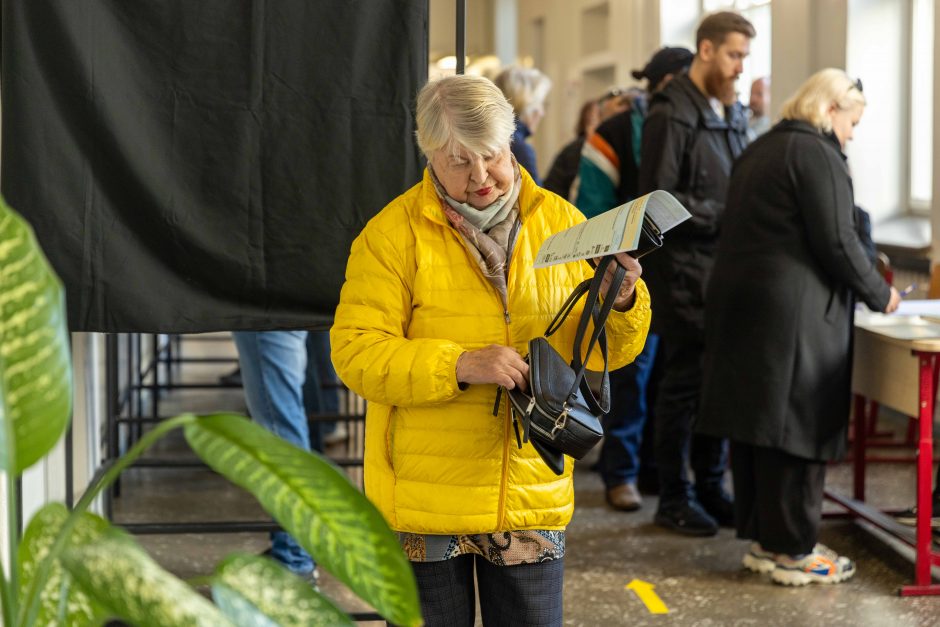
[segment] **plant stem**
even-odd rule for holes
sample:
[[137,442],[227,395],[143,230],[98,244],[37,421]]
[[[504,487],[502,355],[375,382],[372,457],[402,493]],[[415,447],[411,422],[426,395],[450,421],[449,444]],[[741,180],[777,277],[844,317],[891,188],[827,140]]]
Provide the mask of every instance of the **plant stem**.
[[[9,577],[3,577],[2,585],[3,623],[12,627],[17,610],[16,606],[18,587],[18,570],[17,565],[18,559],[18,530],[19,524],[16,494],[15,465],[15,460],[11,459],[10,468],[4,473],[5,477],[7,520],[7,539],[8,561],[10,569]],[[13,446],[9,452],[13,456]],[[4,571],[0,566],[0,574]]]
[[117,460],[97,481],[90,484],[73,510],[65,521],[48,553],[39,566],[20,608],[18,625],[29,626],[35,622],[39,607],[39,594],[45,585],[53,564],[64,548],[72,530],[81,516],[103,489],[111,485],[120,475],[130,465],[153,444],[167,433],[198,419],[194,414],[184,414],[161,422],[148,432],[124,455]]
[[[3,432],[2,436],[6,442],[7,467],[4,472],[6,495],[8,561],[10,569],[9,577],[5,577],[5,570],[0,563],[0,601],[2,605],[3,625],[13,627],[15,618],[18,610],[17,604],[18,598],[18,529],[19,525],[16,488],[16,443],[12,421],[3,408],[0,410],[3,414],[1,418]],[[0,395],[2,395],[2,382],[0,382]]]

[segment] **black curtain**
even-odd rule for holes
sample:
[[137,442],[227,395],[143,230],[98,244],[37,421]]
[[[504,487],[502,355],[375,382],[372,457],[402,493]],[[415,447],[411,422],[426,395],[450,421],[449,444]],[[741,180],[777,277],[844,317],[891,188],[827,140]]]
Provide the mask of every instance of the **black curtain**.
[[427,0],[2,0],[2,190],[9,204],[32,222],[43,248],[66,285],[70,325],[76,331],[190,332],[324,327],[332,319],[351,242],[372,215],[420,179],[422,163],[414,141],[413,100],[427,73]]

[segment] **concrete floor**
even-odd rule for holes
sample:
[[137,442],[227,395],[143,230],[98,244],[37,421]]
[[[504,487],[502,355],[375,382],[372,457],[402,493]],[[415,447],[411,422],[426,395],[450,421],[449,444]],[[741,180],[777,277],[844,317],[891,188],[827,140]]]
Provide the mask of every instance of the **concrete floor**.
[[[584,461],[576,473],[576,511],[568,532],[565,592],[565,625],[615,625],[800,625],[917,626],[940,625],[940,597],[899,598],[897,588],[913,579],[913,564],[884,540],[848,520],[825,520],[820,541],[857,560],[858,574],[846,584],[793,589],[772,584],[767,577],[750,573],[739,566],[746,543],[735,539],[732,531],[724,528],[715,539],[691,539],[673,534],[651,524],[657,499],[648,496],[637,513],[618,513],[605,506],[602,482]],[[208,471],[133,469],[124,476],[124,495],[115,501],[115,519],[124,522],[219,520],[264,520],[264,514],[251,497]],[[268,545],[264,534],[140,535],[140,541],[160,563],[173,572],[186,578],[210,572],[215,563],[231,551],[261,552]],[[914,501],[914,465],[876,464],[871,466],[868,488],[870,502],[884,508],[903,509]],[[245,411],[240,390],[207,392],[189,391],[170,394],[165,400],[167,410],[210,411],[224,409]],[[351,612],[368,609],[327,574],[321,580],[323,591]],[[669,613],[652,614],[633,590],[624,587],[635,579],[650,583]],[[184,372],[188,382],[212,380],[227,366],[187,366]],[[827,483],[847,492],[852,478],[849,465],[832,466]],[[160,444],[158,454],[185,458],[185,444],[178,438]],[[193,342],[185,350],[208,350],[214,354],[232,354],[228,344],[213,343],[206,349]],[[901,426],[896,417],[886,421]]]

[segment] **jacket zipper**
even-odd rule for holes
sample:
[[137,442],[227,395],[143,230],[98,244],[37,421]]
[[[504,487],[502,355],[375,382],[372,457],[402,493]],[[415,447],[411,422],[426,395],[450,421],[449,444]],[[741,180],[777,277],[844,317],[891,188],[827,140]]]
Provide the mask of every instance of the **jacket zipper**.
[[[506,394],[506,419],[504,423],[504,439],[503,462],[498,505],[497,531],[512,531],[504,529],[506,516],[505,509],[505,503],[508,479],[508,469],[510,453],[510,446],[512,435],[510,431],[512,423],[512,407]],[[507,346],[512,347],[511,320],[509,309],[510,281],[510,272],[514,265],[513,261],[523,226],[521,223],[512,243],[512,250],[507,261],[506,300],[504,311],[504,318],[506,325],[506,336]]]
[[[505,521],[505,503],[507,487],[511,433],[512,411],[507,395],[507,418],[504,425],[504,439],[503,460],[497,511],[497,531],[502,531]],[[512,250],[507,262],[507,281],[506,300],[503,304],[500,295],[488,280],[484,279],[490,286],[498,300],[503,306],[504,319],[506,326],[506,334],[507,346],[512,346],[511,323],[511,317],[509,311],[509,278],[519,239],[523,226],[520,219],[519,229],[512,240]],[[467,246],[463,239],[453,226],[448,224],[450,228],[467,253],[472,265],[476,268],[476,262],[472,255],[466,250]]]

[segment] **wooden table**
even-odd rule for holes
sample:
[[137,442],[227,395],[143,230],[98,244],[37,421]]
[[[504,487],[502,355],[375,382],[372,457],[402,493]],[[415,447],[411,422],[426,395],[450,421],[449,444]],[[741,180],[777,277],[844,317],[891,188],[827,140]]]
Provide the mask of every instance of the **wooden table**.
[[[931,583],[931,565],[940,565],[940,554],[932,549],[931,529],[933,461],[933,420],[940,358],[940,325],[917,316],[896,316],[860,312],[856,314],[852,390],[855,395],[854,464],[854,500],[827,490],[826,497],[840,504],[855,515],[868,521],[915,548],[915,582],[901,587],[901,596],[940,595],[940,584]],[[899,524],[891,517],[864,504],[866,461],[865,463],[866,430],[863,417],[866,398],[918,419],[917,464],[917,523],[915,529]]]

